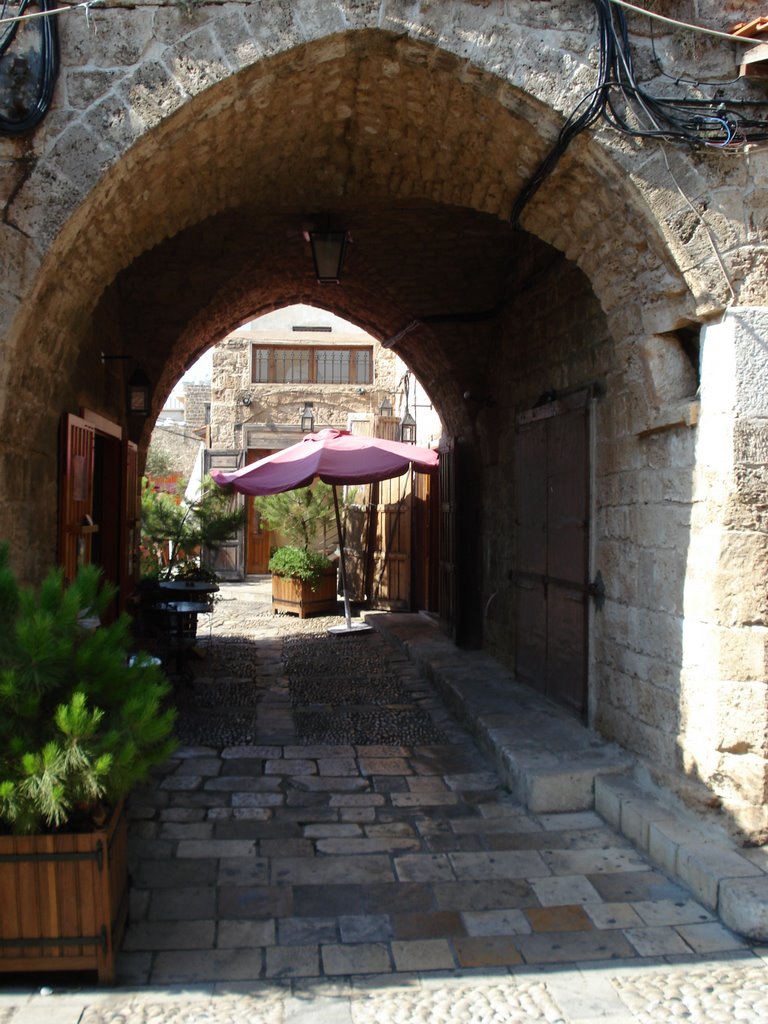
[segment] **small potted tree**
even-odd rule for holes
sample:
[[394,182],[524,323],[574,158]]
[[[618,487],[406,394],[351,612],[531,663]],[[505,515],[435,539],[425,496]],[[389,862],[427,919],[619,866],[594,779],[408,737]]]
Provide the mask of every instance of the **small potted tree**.
[[[197,498],[189,502],[175,493],[155,490],[146,480],[142,491],[141,559],[140,606],[139,628],[144,634],[167,625],[167,614],[155,609],[169,598],[167,587],[173,588],[175,597],[194,595],[194,600],[211,607],[214,593],[218,590],[216,573],[204,564],[204,556],[218,551],[244,524],[246,516],[245,507],[234,507],[231,493],[214,485],[209,477],[204,480]],[[196,633],[197,615],[188,616],[191,637]]]
[[122,801],[136,782],[146,778],[151,766],[166,759],[176,746],[172,734],[175,711],[165,703],[170,688],[155,661],[142,653],[131,657],[127,616],[100,627],[99,620],[115,591],[101,584],[99,569],[87,565],[67,587],[59,570],[50,572],[38,592],[20,588],[10,568],[7,546],[0,546],[0,786],[0,971],[96,970],[101,983],[114,981],[114,956],[127,915],[127,830]]
[[287,545],[277,548],[270,558],[269,569],[272,574],[272,606],[274,612],[282,611],[296,613],[302,618],[312,614],[327,614],[335,612],[337,607],[336,580],[336,568],[323,549],[328,547],[328,531],[334,521],[332,490],[327,484],[318,481],[312,486],[254,499],[255,506],[270,528],[288,541]]
[[[141,539],[142,545],[142,570],[146,577],[164,579],[213,579],[216,575],[202,564],[202,548],[214,553],[244,525],[246,514],[245,507],[233,507],[231,492],[216,486],[207,476],[197,497],[190,501],[169,492],[157,491],[146,482],[142,491],[141,507],[142,515]],[[164,559],[159,557],[160,549],[164,549]]]

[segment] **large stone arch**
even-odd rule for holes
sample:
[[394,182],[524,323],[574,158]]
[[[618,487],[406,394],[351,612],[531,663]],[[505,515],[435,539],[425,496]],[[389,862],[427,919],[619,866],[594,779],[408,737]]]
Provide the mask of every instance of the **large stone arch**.
[[[756,202],[745,219],[739,204],[760,184],[767,157],[756,152],[746,164],[628,141],[600,128],[578,139],[523,215],[519,231],[507,223],[513,201],[591,80],[591,26],[582,4],[563,6],[553,27],[551,4],[379,3],[261,2],[117,8],[94,16],[109,30],[93,35],[84,20],[63,21],[63,73],[54,108],[38,133],[25,142],[3,142],[4,187],[0,447],[0,535],[11,539],[15,560],[33,580],[55,556],[57,422],[61,412],[85,406],[117,419],[146,443],[149,426],[127,420],[121,368],[100,362],[101,352],[134,354],[150,373],[156,406],[194,356],[245,317],[293,300],[324,305],[394,343],[422,380],[470,454],[477,535],[467,557],[479,609],[504,586],[511,549],[512,502],[504,487],[513,468],[514,414],[550,386],[563,390],[600,377],[611,396],[598,410],[597,557],[607,572],[607,611],[594,625],[592,721],[632,749],[650,754],[665,779],[683,771],[712,785],[751,828],[759,820],[766,752],[764,739],[730,736],[723,752],[715,736],[694,736],[681,709],[693,703],[700,675],[686,679],[682,623],[685,587],[707,526],[697,540],[683,512],[666,521],[665,503],[688,509],[696,497],[691,371],[672,333],[681,325],[715,317],[734,301],[764,305],[765,216]],[[343,221],[354,239],[343,287],[331,292],[314,283],[301,233],[304,222],[327,211]],[[733,522],[740,475],[734,471],[717,493],[718,536]],[[479,637],[503,658],[509,622],[496,603],[497,621],[474,623]],[[741,626],[762,619],[745,609],[736,647],[754,667],[766,641]],[[707,667],[712,692],[743,670],[730,663]],[[704,628],[733,626],[716,600],[699,614]],[[757,687],[743,718],[766,719]],[[743,756],[751,758],[748,784],[734,783]],[[723,589],[735,585],[734,572],[720,563]],[[491,513],[482,501],[490,492],[502,495]]]

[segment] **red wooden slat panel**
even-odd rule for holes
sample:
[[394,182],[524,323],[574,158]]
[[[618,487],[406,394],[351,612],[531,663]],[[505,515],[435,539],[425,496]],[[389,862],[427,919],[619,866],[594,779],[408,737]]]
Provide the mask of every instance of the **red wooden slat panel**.
[[60,539],[59,560],[64,569],[65,577],[68,581],[73,580],[79,564],[90,563],[91,535],[87,527],[93,511],[94,428],[84,420],[71,414],[63,417],[60,466],[60,500],[59,517]]

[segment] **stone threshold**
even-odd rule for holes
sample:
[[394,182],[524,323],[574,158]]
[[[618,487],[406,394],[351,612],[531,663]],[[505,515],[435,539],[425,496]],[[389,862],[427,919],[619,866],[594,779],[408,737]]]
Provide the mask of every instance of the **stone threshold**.
[[768,868],[768,858],[763,850],[744,856],[729,839],[675,810],[633,777],[637,761],[619,746],[606,741],[567,712],[528,687],[517,682],[511,672],[485,652],[459,649],[428,617],[415,614],[372,612],[365,615],[367,622],[399,644],[431,681],[451,712],[471,732],[483,751],[489,756],[511,793],[533,814],[594,810],[671,878],[684,886],[729,928],[752,941],[768,942]]

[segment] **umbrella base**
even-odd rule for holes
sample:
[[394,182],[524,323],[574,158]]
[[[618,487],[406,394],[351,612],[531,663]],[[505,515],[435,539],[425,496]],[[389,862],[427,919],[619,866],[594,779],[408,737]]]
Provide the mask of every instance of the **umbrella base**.
[[373,627],[364,622],[357,622],[355,623],[345,624],[337,626],[328,627],[327,632],[336,635],[340,635],[356,633],[371,632]]

